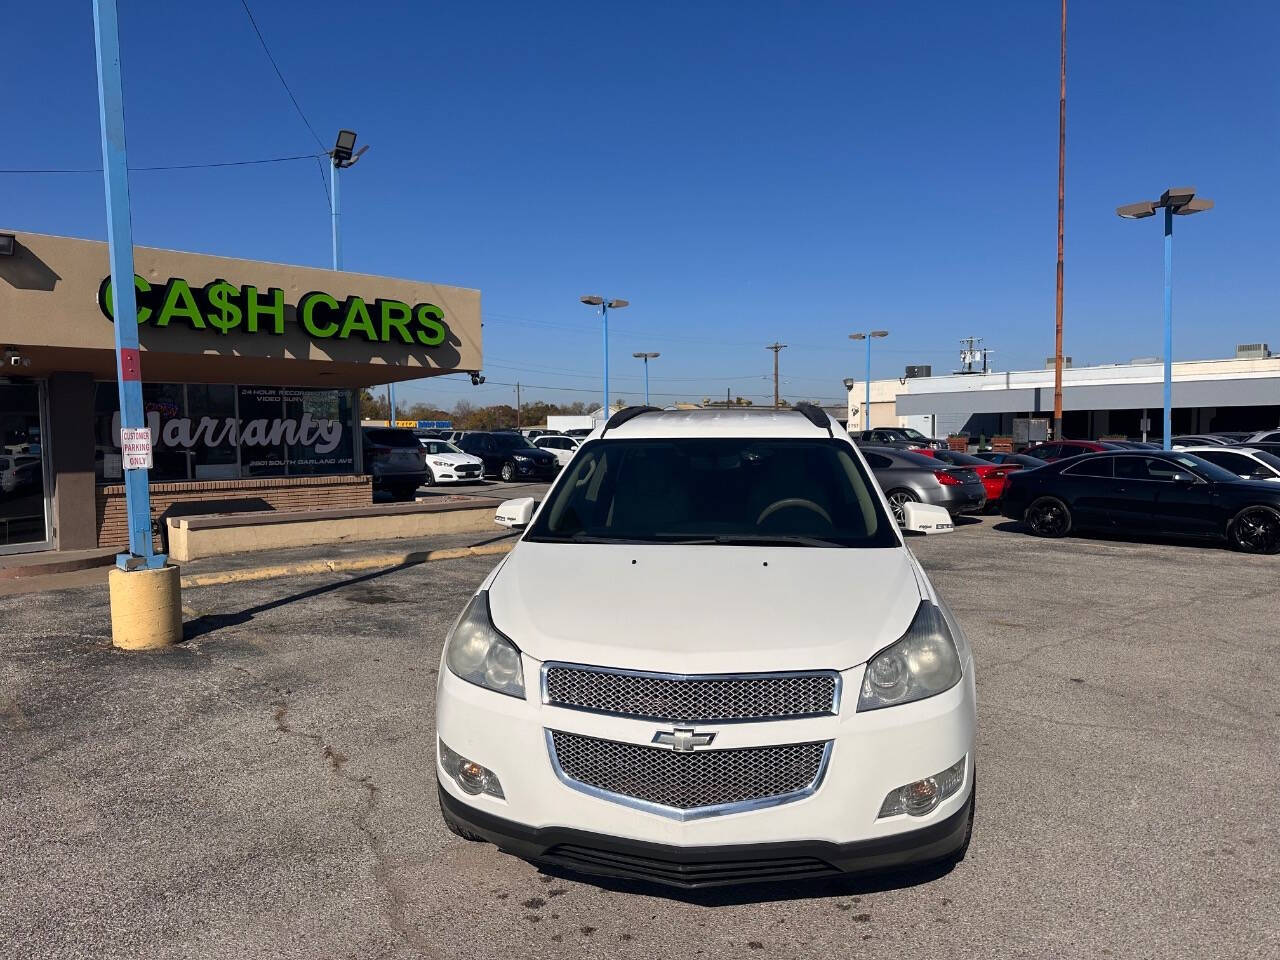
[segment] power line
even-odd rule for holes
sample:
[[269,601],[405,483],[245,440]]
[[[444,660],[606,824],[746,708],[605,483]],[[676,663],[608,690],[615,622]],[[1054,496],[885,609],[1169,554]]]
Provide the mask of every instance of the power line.
[[318,136],[303,111],[284,77],[259,28],[246,0],[241,0],[242,5],[267,57],[299,116],[322,150],[326,150],[325,144]]
[[[129,166],[129,172],[150,172],[218,168],[270,164],[314,159],[324,155],[310,154],[245,160],[140,166]],[[102,174],[102,167],[92,168],[1,168],[0,174]]]

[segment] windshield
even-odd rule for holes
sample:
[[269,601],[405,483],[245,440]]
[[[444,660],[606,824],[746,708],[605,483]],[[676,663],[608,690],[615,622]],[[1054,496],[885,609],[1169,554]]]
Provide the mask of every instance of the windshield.
[[525,538],[542,542],[598,542],[891,547],[901,544],[870,480],[847,443],[830,439],[693,438],[593,441],[581,447]]
[[946,450],[934,451],[935,458],[954,465],[961,466],[990,466],[990,463],[986,460],[964,453]]
[[522,450],[532,450],[536,449],[525,437],[519,434],[499,433],[490,434],[494,449],[501,451]]
[[1217,482],[1238,482],[1242,478],[1226,469],[1192,454],[1176,454],[1171,458],[1180,465],[1197,473],[1207,479]]
[[904,428],[900,431],[907,439],[914,440],[927,440],[929,438],[913,428]]
[[440,440],[423,440],[422,445],[425,452],[433,455],[462,453],[461,450],[449,442]]

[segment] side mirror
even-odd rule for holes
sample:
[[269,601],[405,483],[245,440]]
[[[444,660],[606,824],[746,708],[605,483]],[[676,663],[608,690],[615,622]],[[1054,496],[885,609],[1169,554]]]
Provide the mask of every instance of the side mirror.
[[530,522],[537,506],[537,501],[530,497],[507,500],[499,506],[495,515],[495,524],[510,529],[517,530],[526,528]]
[[954,526],[951,515],[945,508],[929,504],[914,502],[907,502],[902,505],[904,519],[902,529],[909,532],[928,534],[945,533],[953,532]]
[[1178,472],[1173,475],[1172,479],[1175,484],[1182,487],[1188,487],[1193,485],[1199,481],[1194,474]]

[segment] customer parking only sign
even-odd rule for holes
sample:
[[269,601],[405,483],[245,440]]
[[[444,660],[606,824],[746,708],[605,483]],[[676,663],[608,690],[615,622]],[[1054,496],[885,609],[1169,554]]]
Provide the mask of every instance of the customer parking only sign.
[[150,428],[121,428],[121,445],[123,464],[124,469],[129,470],[139,469],[148,470],[153,467],[153,458]]

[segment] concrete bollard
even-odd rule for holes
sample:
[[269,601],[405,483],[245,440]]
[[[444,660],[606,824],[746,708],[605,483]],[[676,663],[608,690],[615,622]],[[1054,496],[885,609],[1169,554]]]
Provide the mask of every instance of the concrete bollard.
[[170,565],[157,569],[144,569],[129,571],[113,568],[109,575],[109,589],[113,646],[130,650],[158,649],[172,645],[182,639],[182,616],[180,596],[180,566]]

